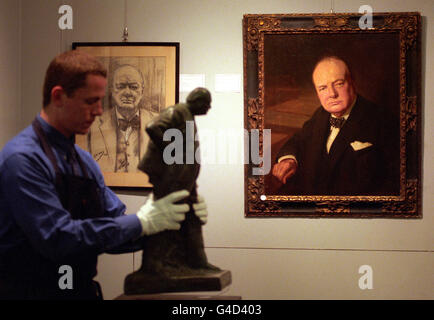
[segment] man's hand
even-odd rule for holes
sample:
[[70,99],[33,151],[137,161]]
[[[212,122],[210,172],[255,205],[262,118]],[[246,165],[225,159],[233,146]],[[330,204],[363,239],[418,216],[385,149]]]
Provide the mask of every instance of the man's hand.
[[206,224],[207,222],[208,213],[206,204],[203,197],[199,195],[197,197],[197,203],[194,203],[193,206],[194,211],[197,217],[199,218],[202,223],[202,224]]
[[140,209],[137,213],[137,215],[142,225],[142,235],[151,235],[166,230],[180,230],[180,224],[185,218],[185,213],[189,211],[189,204],[175,204],[176,202],[185,198],[190,194],[187,190],[180,190],[172,193],[156,201],[153,200],[153,196],[152,194],[145,204]]
[[284,184],[286,184],[286,181],[295,174],[296,171],[298,166],[296,161],[293,159],[285,159],[274,165],[273,169],[272,170],[272,174],[280,181]]

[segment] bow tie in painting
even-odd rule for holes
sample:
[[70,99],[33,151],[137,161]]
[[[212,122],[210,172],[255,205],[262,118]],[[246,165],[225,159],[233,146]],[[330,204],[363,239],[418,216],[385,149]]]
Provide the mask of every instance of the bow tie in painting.
[[341,117],[342,118],[330,117],[330,125],[333,127],[341,129],[345,121],[345,118]]
[[140,129],[140,120],[138,114],[131,119],[130,120],[122,119],[118,119],[118,125],[121,131],[126,131],[128,127],[131,127],[133,129]]

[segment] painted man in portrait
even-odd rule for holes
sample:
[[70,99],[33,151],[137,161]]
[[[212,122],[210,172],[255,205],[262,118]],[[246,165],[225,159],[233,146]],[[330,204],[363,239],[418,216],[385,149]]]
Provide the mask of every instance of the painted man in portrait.
[[386,106],[377,106],[357,93],[353,77],[345,61],[335,56],[328,56],[319,60],[313,71],[312,80],[321,105],[309,120],[304,123],[303,127],[290,138],[279,151],[272,173],[283,185],[279,192],[283,194],[326,195],[399,195],[399,122],[393,120]]
[[99,164],[103,172],[136,172],[140,158],[143,157],[149,139],[144,130],[147,123],[152,120],[155,114],[146,108],[140,108],[144,94],[144,80],[141,72],[135,67],[131,65],[125,64],[115,68],[113,75],[113,80],[111,86],[111,95],[113,107],[105,109],[103,114],[92,126],[88,139],[88,143],[89,151],[93,157]]

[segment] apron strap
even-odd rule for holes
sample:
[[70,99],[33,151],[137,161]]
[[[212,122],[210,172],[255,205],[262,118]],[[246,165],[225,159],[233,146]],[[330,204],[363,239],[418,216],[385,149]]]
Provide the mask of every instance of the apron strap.
[[84,179],[85,178],[89,178],[87,170],[81,158],[75,148],[75,145],[73,145],[71,149],[71,154],[72,152],[73,156],[77,161],[78,162],[83,174]]
[[[40,122],[35,118],[32,123],[33,128],[38,137],[44,151],[47,156],[52,164],[53,164],[56,175],[62,174],[57,163],[56,158],[48,142],[46,135],[41,126]],[[76,150],[73,144],[70,151],[74,160],[78,160],[77,161],[83,173],[83,178],[89,178],[88,173],[84,164],[81,158]]]
[[35,118],[32,123],[32,126],[35,132],[38,137],[44,151],[50,161],[53,165],[56,175],[56,176],[61,174],[61,172],[57,163],[56,158],[49,144],[48,143],[47,138],[45,134],[39,121]]

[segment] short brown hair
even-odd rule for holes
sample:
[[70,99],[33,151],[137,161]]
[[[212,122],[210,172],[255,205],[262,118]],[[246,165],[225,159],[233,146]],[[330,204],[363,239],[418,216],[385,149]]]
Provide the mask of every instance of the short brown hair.
[[48,106],[51,100],[51,91],[53,87],[58,85],[61,86],[69,97],[74,93],[74,91],[85,86],[86,84],[86,77],[90,74],[103,76],[105,79],[107,76],[107,70],[95,57],[79,50],[71,50],[58,55],[53,59],[48,68],[46,74],[43,89],[43,107]]

